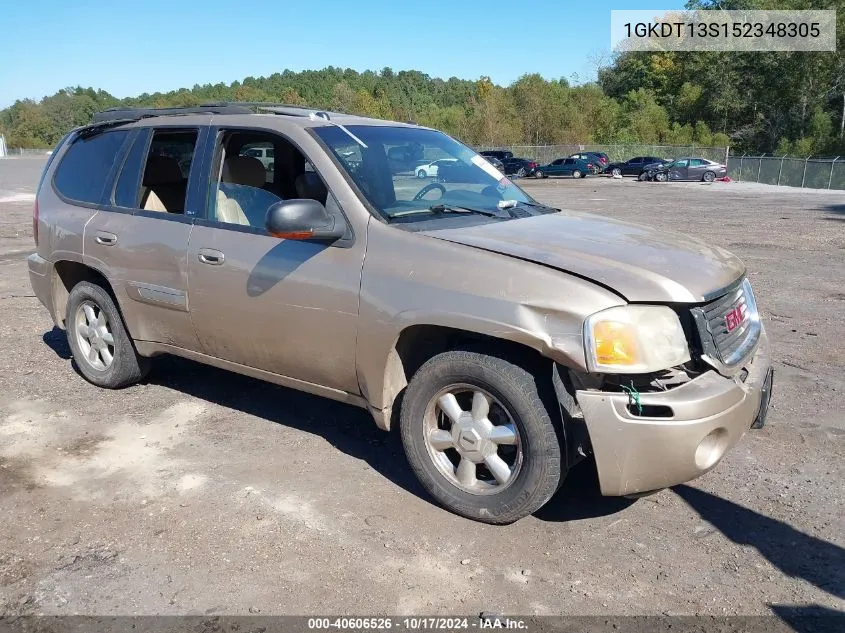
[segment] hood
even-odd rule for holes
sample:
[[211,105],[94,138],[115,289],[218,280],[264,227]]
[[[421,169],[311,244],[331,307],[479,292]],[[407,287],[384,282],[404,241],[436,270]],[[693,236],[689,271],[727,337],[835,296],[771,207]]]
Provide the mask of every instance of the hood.
[[714,292],[726,287],[745,273],[745,266],[737,257],[725,250],[678,233],[660,230],[590,214],[566,211],[557,213],[461,228],[447,228],[422,232],[428,236],[538,263],[591,280],[611,289],[631,302],[696,303],[708,300]]

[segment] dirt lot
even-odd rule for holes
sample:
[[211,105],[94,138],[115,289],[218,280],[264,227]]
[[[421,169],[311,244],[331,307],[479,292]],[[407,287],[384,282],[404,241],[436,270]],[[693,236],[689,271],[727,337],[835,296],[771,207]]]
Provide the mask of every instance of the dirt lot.
[[42,164],[41,160],[0,160],[0,517],[0,613],[170,614],[391,613],[442,614],[488,611],[512,614],[766,614],[784,605],[811,605],[845,612],[845,380],[842,369],[845,352],[845,194],[804,192],[738,184],[661,184],[603,179],[527,181],[526,188],[541,201],[694,233],[740,254],[748,266],[775,350],[776,388],[768,426],[749,434],[715,471],[692,483],[635,502],[599,497],[589,462],[578,467],[553,501],[537,515],[506,527],[485,526],[453,516],[432,504],[406,468],[398,438],[378,431],[365,412],[182,360],[162,358],[145,384],[114,393],[91,386],[73,371],[64,334],[56,330],[29,288],[24,258],[31,247],[31,195]]

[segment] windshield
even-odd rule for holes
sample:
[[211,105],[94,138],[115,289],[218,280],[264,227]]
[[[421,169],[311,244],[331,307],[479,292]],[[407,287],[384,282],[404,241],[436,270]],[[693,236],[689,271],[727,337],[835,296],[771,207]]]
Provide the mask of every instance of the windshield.
[[[373,207],[387,220],[430,219],[430,214],[453,210],[486,212],[493,221],[554,211],[536,203],[487,160],[469,148],[441,132],[415,127],[351,125],[344,128],[334,126],[316,127],[315,132],[326,144]],[[525,208],[525,212],[517,215],[504,209],[516,205]]]

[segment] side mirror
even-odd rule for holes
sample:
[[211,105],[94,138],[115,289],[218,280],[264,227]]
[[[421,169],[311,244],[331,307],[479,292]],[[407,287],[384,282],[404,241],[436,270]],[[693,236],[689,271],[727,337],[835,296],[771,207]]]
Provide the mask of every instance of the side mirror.
[[295,240],[317,240],[334,241],[340,239],[345,234],[345,227],[338,224],[333,216],[329,214],[323,204],[313,199],[291,199],[277,202],[270,206],[266,215],[265,226],[269,234],[276,237]]

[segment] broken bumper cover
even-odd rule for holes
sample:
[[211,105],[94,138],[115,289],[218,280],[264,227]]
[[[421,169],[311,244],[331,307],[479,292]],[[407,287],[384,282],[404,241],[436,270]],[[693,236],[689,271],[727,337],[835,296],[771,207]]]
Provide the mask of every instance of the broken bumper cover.
[[762,332],[756,351],[744,367],[748,373],[743,382],[739,377],[727,378],[711,370],[678,387],[664,392],[640,393],[640,401],[645,413],[658,412],[662,417],[647,417],[629,409],[629,396],[624,393],[589,391],[577,391],[577,399],[583,413],[593,450],[602,494],[612,496],[635,494],[672,486],[700,476],[715,467],[727,451],[736,444],[756,420],[766,413],[760,409],[768,405],[768,393],[764,388],[771,385],[771,370],[766,333]]

